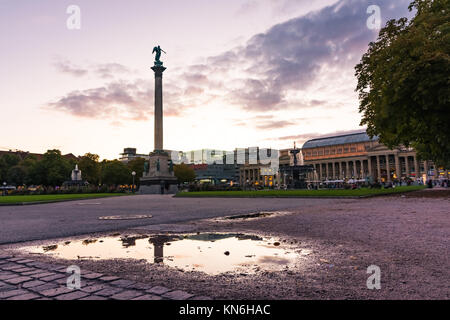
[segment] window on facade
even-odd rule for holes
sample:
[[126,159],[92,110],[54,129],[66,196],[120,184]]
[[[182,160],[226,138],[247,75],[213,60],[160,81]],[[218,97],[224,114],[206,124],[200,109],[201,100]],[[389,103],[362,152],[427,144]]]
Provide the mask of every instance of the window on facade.
[[330,154],[330,150],[328,149],[325,150],[325,155],[329,155]]
[[337,153],[340,154],[342,153],[342,149],[340,147],[338,150],[337,148]]
[[356,153],[356,147],[352,147],[350,150],[350,152],[354,153],[355,151]]
[[349,149],[348,147],[344,148],[343,151],[344,153],[348,153]]

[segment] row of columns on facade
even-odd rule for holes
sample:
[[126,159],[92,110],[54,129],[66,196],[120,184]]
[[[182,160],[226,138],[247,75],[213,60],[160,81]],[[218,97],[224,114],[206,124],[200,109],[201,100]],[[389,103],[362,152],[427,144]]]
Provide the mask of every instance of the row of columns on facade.
[[265,176],[261,175],[260,168],[253,168],[251,169],[246,169],[242,170],[241,179],[242,179],[241,183],[247,183],[247,181],[252,184],[256,182],[261,183],[263,182]]
[[[384,169],[386,172],[386,180],[391,181],[391,167],[389,159],[390,154],[380,155],[372,156],[367,159],[358,159],[346,161],[332,161],[313,164],[319,179],[326,178],[335,178],[339,179],[350,178],[365,178],[370,176],[380,180],[382,177],[381,159],[383,159],[384,165]],[[397,178],[402,177],[400,158],[405,158],[405,170],[406,177],[410,177],[411,169],[409,158],[413,158],[413,168],[417,178],[420,171],[420,165],[416,156],[399,156],[398,154],[394,154],[394,167]],[[428,172],[428,165],[427,161],[424,161],[424,172]],[[373,171],[373,165],[376,165],[376,172]],[[372,158],[375,158],[376,164],[372,163]]]

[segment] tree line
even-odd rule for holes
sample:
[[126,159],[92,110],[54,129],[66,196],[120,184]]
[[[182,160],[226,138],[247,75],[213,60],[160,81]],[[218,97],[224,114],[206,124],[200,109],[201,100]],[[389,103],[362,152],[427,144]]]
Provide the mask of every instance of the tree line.
[[71,180],[71,172],[77,163],[82,173],[83,180],[88,181],[90,185],[131,185],[133,180],[132,171],[136,172],[135,183],[139,185],[139,178],[143,174],[145,158],[138,158],[130,161],[126,164],[118,160],[107,160],[99,161],[99,156],[88,152],[77,160],[64,157],[59,150],[49,150],[38,159],[35,155],[29,155],[23,158],[15,154],[9,153],[5,154],[0,157],[0,183],[6,182],[8,185],[23,186],[39,185],[53,187],[60,186],[66,181]]

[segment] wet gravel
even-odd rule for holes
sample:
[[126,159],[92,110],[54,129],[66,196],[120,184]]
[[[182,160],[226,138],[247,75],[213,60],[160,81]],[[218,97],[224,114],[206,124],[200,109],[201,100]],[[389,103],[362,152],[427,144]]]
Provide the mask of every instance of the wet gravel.
[[[208,220],[191,222],[188,226],[200,232],[239,232],[278,238],[281,245],[305,253],[299,260],[296,267],[279,272],[229,273],[212,276],[199,272],[188,272],[174,269],[158,264],[150,264],[143,261],[112,260],[104,261],[75,261],[81,268],[108,274],[117,275],[127,279],[175,288],[219,299],[450,299],[450,265],[449,261],[450,235],[450,198],[447,192],[425,191],[402,195],[364,199],[340,200],[332,204],[319,202],[304,209],[289,210],[292,214],[276,215],[254,219],[240,219],[225,221]],[[371,264],[381,267],[381,290],[369,290],[366,285],[368,268]],[[229,248],[231,255],[234,248]],[[49,261],[48,257],[40,258]]]

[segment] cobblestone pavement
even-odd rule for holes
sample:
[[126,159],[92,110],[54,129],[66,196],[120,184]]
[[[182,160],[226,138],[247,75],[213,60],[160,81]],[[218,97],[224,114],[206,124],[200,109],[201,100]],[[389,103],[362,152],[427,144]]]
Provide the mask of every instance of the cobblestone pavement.
[[175,290],[161,286],[156,286],[146,283],[139,283],[113,276],[81,270],[81,288],[77,290],[68,288],[66,284],[67,278],[70,274],[66,272],[68,266],[59,264],[51,264],[39,262],[33,260],[0,253],[0,300],[211,300],[207,297],[199,296],[180,290]]

